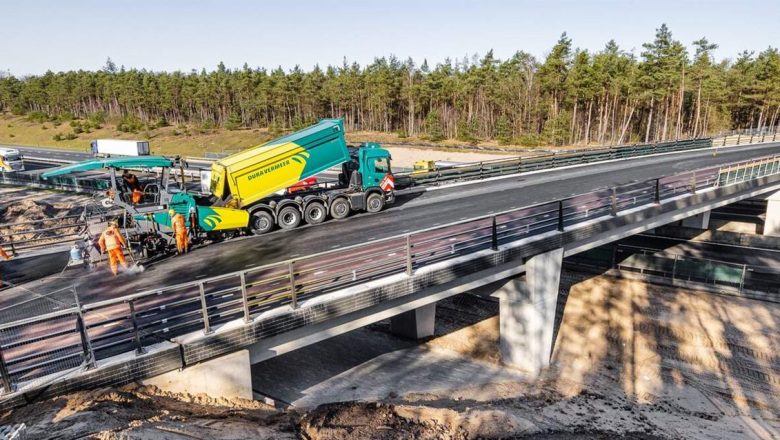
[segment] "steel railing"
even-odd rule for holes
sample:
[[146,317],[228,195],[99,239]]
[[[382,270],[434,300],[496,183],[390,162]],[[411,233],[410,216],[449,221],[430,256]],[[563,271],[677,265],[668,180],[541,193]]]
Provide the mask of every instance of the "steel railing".
[[780,157],[773,156],[669,176],[634,184],[598,190],[564,199],[520,208],[340,249],[256,267],[207,279],[156,289],[105,301],[77,306],[46,315],[0,325],[0,376],[5,392],[15,389],[17,384],[39,379],[51,373],[81,366],[91,368],[98,361],[120,353],[143,352],[147,346],[193,331],[211,332],[215,326],[238,319],[248,323],[264,312],[281,306],[300,307],[301,301],[330,292],[396,274],[413,275],[419,268],[475,252],[496,249],[502,245],[550,231],[564,231],[573,225],[617,214],[621,211],[660,203],[673,198],[720,186],[731,185],[780,172]]

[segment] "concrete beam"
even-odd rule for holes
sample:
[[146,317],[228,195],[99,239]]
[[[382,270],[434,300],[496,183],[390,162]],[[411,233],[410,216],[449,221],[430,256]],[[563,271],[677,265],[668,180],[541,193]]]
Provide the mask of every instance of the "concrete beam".
[[780,191],[777,191],[766,198],[767,202],[767,207],[763,235],[769,236],[780,237]]
[[214,398],[234,398],[253,399],[250,358],[249,351],[245,349],[217,358],[178,370],[147,379],[141,381],[145,385],[153,385],[165,391],[177,393],[204,394]]
[[564,249],[559,248],[533,257],[525,263],[527,280],[523,282],[516,278],[506,283],[496,294],[500,300],[500,330],[499,345],[502,362],[529,372],[532,376],[536,376],[549,364],[554,342],[553,339],[556,307]]
[[681,221],[681,226],[686,227],[701,229],[709,229],[709,224],[711,212],[708,210],[690,217],[686,218]]
[[432,336],[434,333],[436,302],[410,311],[402,313],[391,318],[391,332],[404,338],[413,339],[421,339]]

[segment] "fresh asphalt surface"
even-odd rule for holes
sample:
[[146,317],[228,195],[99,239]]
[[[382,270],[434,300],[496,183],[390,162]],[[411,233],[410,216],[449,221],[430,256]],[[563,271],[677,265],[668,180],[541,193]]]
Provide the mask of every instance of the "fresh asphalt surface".
[[622,185],[753,158],[780,153],[780,143],[719,149],[715,155],[712,149],[638,158],[535,173],[447,188],[399,197],[396,203],[381,213],[356,215],[341,221],[330,221],[314,227],[302,227],[292,231],[277,231],[263,236],[239,238],[193,250],[190,254],[173,258],[151,265],[144,273],[124,273],[114,279],[105,264],[93,272],[70,270],[61,276],[49,277],[7,290],[0,295],[0,322],[4,321],[12,309],[17,320],[21,311],[13,305],[36,297],[43,297],[55,302],[60,294],[65,302],[73,297],[72,290],[77,293],[82,304],[118,297],[159,287],[192,281],[252,267],[348,246],[489,214],[567,197],[617,185]]

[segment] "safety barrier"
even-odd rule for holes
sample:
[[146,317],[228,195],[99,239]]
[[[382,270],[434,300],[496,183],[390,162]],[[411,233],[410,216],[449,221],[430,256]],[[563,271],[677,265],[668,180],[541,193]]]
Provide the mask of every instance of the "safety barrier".
[[703,169],[629,185],[600,190],[560,200],[521,208],[341,249],[257,267],[198,281],[171,286],[95,303],[77,306],[40,316],[0,325],[0,380],[6,394],[19,384],[34,381],[53,373],[78,367],[92,368],[96,361],[127,352],[141,353],[150,345],[180,335],[200,330],[208,334],[218,325],[238,319],[250,322],[261,313],[282,306],[296,308],[306,299],[387,276],[406,273],[411,276],[421,267],[482,250],[495,249],[502,245],[550,231],[564,231],[573,225],[618,213],[624,210],[651,205],[719,186],[730,185],[777,173],[780,169],[780,158],[773,156],[750,162],[772,166],[759,166],[755,172],[728,175],[729,167]]
[[417,172],[396,175],[396,188],[400,189],[424,185],[434,185],[445,182],[464,180],[474,180],[532,171],[553,169],[567,166],[584,164],[609,160],[622,159],[663,153],[693,150],[712,147],[711,138],[706,138],[657,143],[614,147],[530,157],[520,157],[478,162],[450,167],[443,167],[427,172]]

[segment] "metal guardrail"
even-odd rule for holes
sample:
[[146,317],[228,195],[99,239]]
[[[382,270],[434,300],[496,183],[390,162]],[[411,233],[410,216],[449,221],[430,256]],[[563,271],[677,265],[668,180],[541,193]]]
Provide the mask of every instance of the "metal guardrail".
[[617,269],[648,275],[658,276],[676,281],[684,281],[734,289],[737,293],[742,293],[748,290],[763,292],[771,292],[775,289],[780,278],[780,272],[767,267],[762,267],[703,258],[675,255],[656,255],[657,251],[644,251],[628,258],[617,264]]
[[429,172],[421,172],[396,175],[396,188],[400,189],[424,185],[434,185],[455,180],[474,180],[532,171],[552,169],[567,166],[591,163],[609,160],[630,158],[656,154],[708,148],[712,146],[712,139],[706,138],[651,144],[645,144],[602,148],[593,150],[551,154],[526,158],[519,157],[478,162],[448,167],[441,167]]
[[309,256],[256,267],[203,280],[165,287],[105,301],[73,307],[44,315],[0,325],[0,381],[6,394],[19,384],[37,380],[52,373],[78,367],[93,368],[96,361],[127,352],[142,353],[147,346],[180,335],[200,330],[207,334],[217,325],[240,318],[248,323],[263,312],[282,306],[298,308],[301,301],[330,292],[396,274],[413,274],[421,267],[478,251],[490,249],[497,250],[499,246],[550,231],[563,231],[573,225],[605,216],[617,215],[618,211],[661,203],[678,196],[724,185],[729,185],[780,172],[780,157],[774,156],[739,163],[725,169],[738,168],[750,170],[724,179],[721,167],[708,168],[634,184],[598,190],[564,199],[521,208]]

